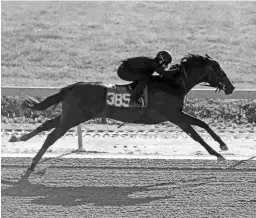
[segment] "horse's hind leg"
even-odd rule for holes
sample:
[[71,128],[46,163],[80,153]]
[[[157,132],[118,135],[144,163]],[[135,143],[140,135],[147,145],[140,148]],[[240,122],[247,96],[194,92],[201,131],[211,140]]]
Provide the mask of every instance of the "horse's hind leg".
[[10,139],[9,138],[9,142],[13,142],[26,141],[40,133],[44,131],[47,131],[51,129],[56,127],[59,123],[60,121],[60,116],[59,116],[55,118],[47,121],[42,124],[34,130],[27,134],[25,134],[17,138],[15,135],[12,135]]
[[[93,117],[88,116],[88,114],[82,115],[81,116],[81,111],[80,109],[76,110],[74,110],[72,114],[70,110],[63,107],[62,114],[59,125],[48,135],[46,139],[41,148],[33,159],[31,165],[28,169],[26,173],[25,178],[28,178],[29,174],[34,170],[37,164],[38,164],[42,157],[50,146],[52,145],[60,138],[71,128],[75,126],[92,118]],[[72,108],[73,107],[69,108],[72,109]]]
[[59,125],[47,136],[47,137],[43,145],[36,155],[33,159],[31,165],[27,170],[25,174],[26,175],[23,175],[21,180],[27,180],[32,171],[34,171],[35,168],[38,163],[42,157],[49,147],[53,144],[62,136],[63,136],[68,129],[66,128],[64,128]]
[[44,154],[51,145],[52,145],[67,132],[69,128],[67,128],[64,126],[59,125],[48,135],[43,145],[39,151],[33,159],[31,165],[29,169],[30,171],[34,171],[35,168],[38,163]]

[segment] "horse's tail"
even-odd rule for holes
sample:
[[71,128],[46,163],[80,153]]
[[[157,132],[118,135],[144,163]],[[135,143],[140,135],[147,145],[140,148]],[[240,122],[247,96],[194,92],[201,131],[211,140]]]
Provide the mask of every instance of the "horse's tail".
[[40,102],[36,99],[32,97],[27,96],[25,101],[22,103],[21,107],[24,108],[29,108],[35,110],[42,111],[50,107],[50,106],[59,104],[65,97],[67,93],[73,89],[77,83],[76,83],[63,88],[56,94],[50,96]]

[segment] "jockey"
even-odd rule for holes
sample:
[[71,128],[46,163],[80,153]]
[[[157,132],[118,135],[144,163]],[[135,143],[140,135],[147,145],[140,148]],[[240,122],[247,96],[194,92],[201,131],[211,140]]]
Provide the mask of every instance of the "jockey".
[[175,68],[167,71],[165,70],[172,61],[172,57],[170,53],[167,51],[161,51],[159,52],[158,52],[155,58],[144,57],[144,56],[139,57],[135,57],[124,60],[117,70],[117,75],[122,79],[126,81],[137,81],[137,84],[131,95],[131,102],[135,102],[140,104],[138,101],[142,92],[150,79],[151,75],[155,72],[161,75],[161,76],[170,78],[179,71],[179,68]]

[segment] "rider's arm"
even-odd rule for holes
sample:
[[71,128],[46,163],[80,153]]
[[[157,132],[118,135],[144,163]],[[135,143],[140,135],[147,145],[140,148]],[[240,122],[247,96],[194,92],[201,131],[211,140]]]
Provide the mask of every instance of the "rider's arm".
[[180,71],[178,70],[180,69],[176,68],[169,70],[166,71],[161,67],[160,66],[156,68],[155,71],[162,76],[166,78],[172,78],[174,74],[178,73]]
[[166,71],[159,65],[157,64],[155,60],[152,62],[151,63],[151,64],[154,69],[157,74],[158,72],[158,74],[163,76],[164,75]]

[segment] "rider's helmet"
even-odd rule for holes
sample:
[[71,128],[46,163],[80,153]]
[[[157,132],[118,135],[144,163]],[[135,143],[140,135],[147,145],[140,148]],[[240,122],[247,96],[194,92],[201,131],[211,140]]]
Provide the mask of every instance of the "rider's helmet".
[[172,58],[171,54],[167,51],[159,51],[156,56],[155,58],[157,62],[161,65],[163,64],[163,63],[167,65],[171,63],[172,62]]

